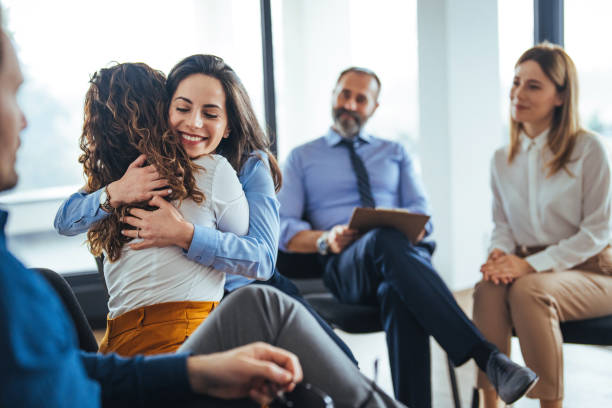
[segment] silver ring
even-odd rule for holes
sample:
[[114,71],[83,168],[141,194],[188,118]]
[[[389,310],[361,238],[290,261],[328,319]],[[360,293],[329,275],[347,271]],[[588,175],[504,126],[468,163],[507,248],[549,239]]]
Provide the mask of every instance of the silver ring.
[[137,228],[137,238],[140,239],[140,234],[139,236],[140,228]]

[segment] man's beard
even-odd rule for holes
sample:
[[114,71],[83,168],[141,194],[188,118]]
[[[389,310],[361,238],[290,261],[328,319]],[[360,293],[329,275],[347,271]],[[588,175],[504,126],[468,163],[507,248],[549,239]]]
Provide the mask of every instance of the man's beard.
[[[334,124],[337,131],[344,137],[352,137],[359,133],[365,121],[357,112],[347,110],[341,107],[337,108],[332,108],[332,115],[334,120]],[[342,115],[346,113],[351,118],[342,118]]]

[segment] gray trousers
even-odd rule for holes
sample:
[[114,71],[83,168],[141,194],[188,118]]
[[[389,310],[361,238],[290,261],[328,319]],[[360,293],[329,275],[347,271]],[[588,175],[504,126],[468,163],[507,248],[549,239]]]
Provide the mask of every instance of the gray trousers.
[[364,376],[323,330],[309,312],[300,304],[274,288],[250,285],[234,292],[210,315],[187,341],[180,347],[179,351],[187,351],[197,354],[205,354],[227,350],[257,341],[262,341],[290,351],[297,355],[303,368],[304,380],[328,393],[334,401],[335,407],[405,407],[382,391],[370,380]]

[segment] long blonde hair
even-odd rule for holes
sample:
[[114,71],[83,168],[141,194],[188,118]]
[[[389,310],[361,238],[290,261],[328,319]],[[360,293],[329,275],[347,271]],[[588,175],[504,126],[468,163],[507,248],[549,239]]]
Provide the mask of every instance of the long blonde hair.
[[[577,137],[583,130],[580,125],[578,106],[578,80],[575,66],[571,58],[560,46],[546,42],[533,47],[524,52],[518,60],[515,67],[527,61],[534,61],[539,65],[543,72],[553,83],[562,101],[561,105],[554,108],[552,123],[548,134],[547,145],[553,155],[552,159],[546,163],[549,177],[562,169],[568,171],[566,165],[570,159]],[[519,150],[520,144],[519,136],[523,128],[522,124],[514,120],[510,114],[510,145],[508,157],[508,163],[512,162]]]

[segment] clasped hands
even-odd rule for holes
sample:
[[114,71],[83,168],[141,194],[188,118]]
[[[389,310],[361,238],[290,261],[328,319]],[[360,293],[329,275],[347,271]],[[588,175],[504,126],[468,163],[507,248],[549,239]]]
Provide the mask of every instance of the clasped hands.
[[483,275],[483,280],[491,282],[495,284],[509,284],[522,276],[536,272],[527,261],[513,254],[508,254],[499,249],[493,249],[490,254],[486,262],[481,266],[480,270]]

